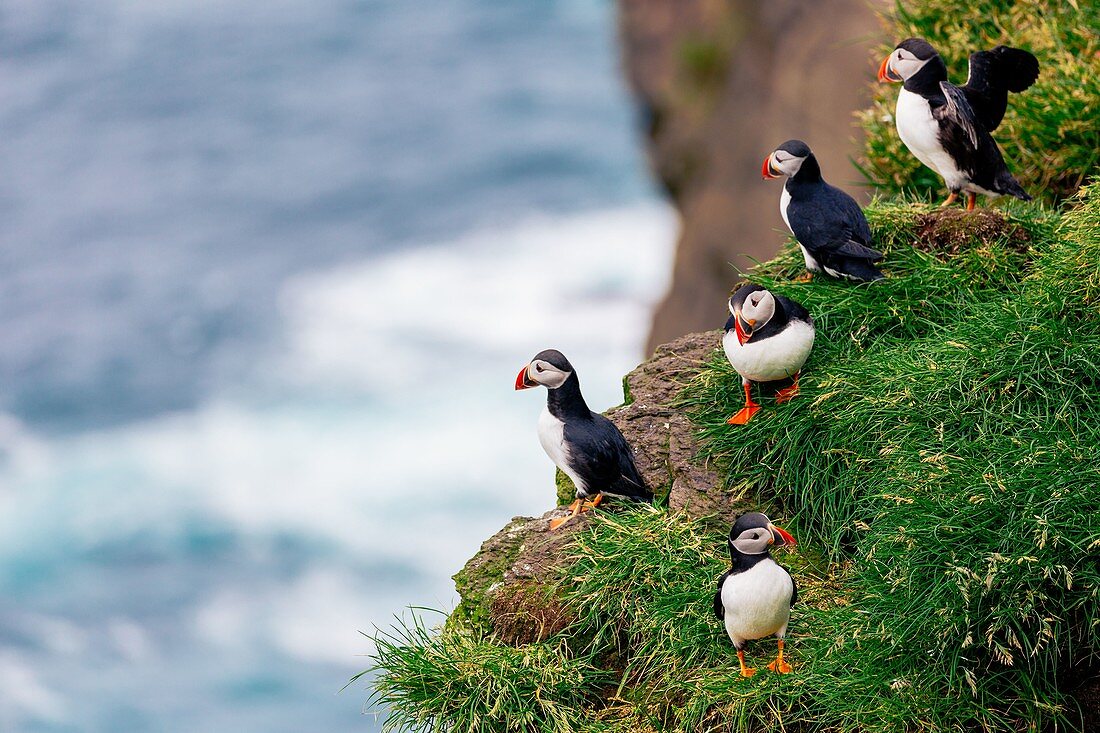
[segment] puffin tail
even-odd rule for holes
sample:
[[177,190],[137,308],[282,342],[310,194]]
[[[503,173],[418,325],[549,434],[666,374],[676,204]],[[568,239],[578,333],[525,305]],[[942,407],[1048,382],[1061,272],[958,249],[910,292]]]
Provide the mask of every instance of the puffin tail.
[[1004,194],[1013,196],[1024,201],[1030,201],[1034,198],[1028,194],[1017,180],[1005,169],[999,177],[997,181],[999,192]]
[[608,491],[613,494],[630,498],[634,500],[649,503],[653,502],[653,495],[634,463],[631,459],[630,461],[624,461],[620,468],[620,477]]
[[869,282],[884,279],[883,273],[869,260],[860,258],[851,258],[844,261],[843,273],[852,279],[865,282]]

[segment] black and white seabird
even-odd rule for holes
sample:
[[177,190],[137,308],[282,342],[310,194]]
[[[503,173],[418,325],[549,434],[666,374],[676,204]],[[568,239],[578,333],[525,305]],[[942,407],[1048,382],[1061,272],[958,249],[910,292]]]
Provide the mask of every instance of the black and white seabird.
[[569,507],[571,513],[567,517],[551,520],[550,528],[555,529],[581,512],[599,505],[604,494],[649,502],[654,498],[636,466],[631,448],[618,428],[606,417],[590,410],[582,396],[576,371],[563,354],[553,349],[540,352],[518,374],[515,384],[516,391],[541,385],[548,389],[546,406],[539,418],[537,431],[541,445],[551,459],[573,482],[576,488],[576,499]]
[[761,407],[751,399],[751,382],[770,382],[793,379],[793,384],[778,391],[776,395],[777,403],[785,402],[798,394],[798,380],[800,372],[813,346],[815,331],[812,318],[803,306],[785,297],[775,295],[759,285],[748,284],[741,287],[730,298],[728,304],[731,315],[726,323],[723,345],[728,360],[742,378],[746,402],[745,407],[727,421],[731,424],[746,424]]
[[811,273],[823,271],[832,276],[861,281],[871,281],[883,278],[882,273],[872,264],[882,259],[883,255],[871,247],[872,238],[869,226],[861,208],[851,196],[823,180],[818,162],[807,144],[800,140],[789,140],[778,147],[763,161],[762,176],[766,179],[787,176],[780,199],[780,211],[784,221],[795,236],[803,252],[807,270]]
[[795,546],[795,539],[784,530],[773,525],[765,514],[749,513],[739,517],[731,529],[728,540],[732,566],[719,580],[713,603],[716,616],[723,621],[727,632],[736,649],[742,677],[750,677],[757,671],[745,665],[744,650],[745,642],[773,635],[778,636],[778,656],[767,668],[784,675],[792,670],[784,658],[784,641],[789,621],[791,608],[797,600],[797,589],[791,574],[771,558],[769,551],[770,546]]
[[970,54],[968,81],[961,87],[949,83],[945,63],[932,46],[923,39],[911,38],[900,43],[882,63],[878,75],[879,82],[904,82],[897,101],[895,120],[899,136],[914,156],[944,179],[950,193],[944,205],[952,204],[961,192],[967,192],[967,210],[973,210],[977,193],[993,197],[1008,194],[1023,200],[1032,200],[1007,168],[1001,152],[991,135],[1006,114],[1008,92],[1022,92],[1034,83],[1040,73],[1036,56],[1026,51],[1001,45],[989,50]]

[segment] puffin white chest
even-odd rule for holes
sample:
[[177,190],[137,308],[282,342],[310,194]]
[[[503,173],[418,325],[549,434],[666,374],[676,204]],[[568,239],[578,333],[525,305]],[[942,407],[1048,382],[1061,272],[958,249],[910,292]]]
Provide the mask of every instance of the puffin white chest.
[[537,426],[537,432],[541,446],[556,466],[568,476],[582,493],[587,493],[587,488],[578,474],[573,470],[570,460],[570,450],[564,436],[564,422],[557,418],[549,411],[548,407],[544,407],[540,414]]
[[790,604],[794,589],[793,581],[788,573],[769,557],[746,571],[729,576],[725,579],[721,591],[721,599],[724,611],[724,623],[728,634],[735,645],[740,646],[746,641],[773,635],[785,636],[790,615]]
[[945,151],[939,138],[940,130],[939,122],[934,118],[927,100],[918,94],[908,91],[903,88],[899,94],[895,112],[895,120],[899,136],[908,149],[924,164],[942,176],[950,189],[958,190],[965,186],[970,178],[959,169],[954,159]]
[[744,344],[739,343],[735,331],[731,329],[723,336],[723,348],[731,364],[742,377],[758,383],[790,378],[802,368],[813,346],[815,332],[812,326],[802,320],[792,320],[782,331],[767,338],[749,341]]

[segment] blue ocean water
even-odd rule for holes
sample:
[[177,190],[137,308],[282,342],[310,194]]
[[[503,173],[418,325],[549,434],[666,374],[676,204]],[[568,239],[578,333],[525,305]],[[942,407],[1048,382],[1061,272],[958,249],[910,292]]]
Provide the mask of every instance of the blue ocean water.
[[612,3],[593,0],[471,0],[426,4],[390,0],[9,0],[0,7],[0,731],[370,731],[362,687],[338,691],[365,663],[369,633],[412,604],[448,609],[455,602],[450,577],[488,535],[516,513],[540,513],[553,503],[552,471],[533,434],[542,394],[512,392],[515,373],[534,352],[553,345],[572,357],[594,409],[619,401],[619,377],[639,360],[651,305],[665,286],[675,222],[647,181],[628,98],[617,75]]

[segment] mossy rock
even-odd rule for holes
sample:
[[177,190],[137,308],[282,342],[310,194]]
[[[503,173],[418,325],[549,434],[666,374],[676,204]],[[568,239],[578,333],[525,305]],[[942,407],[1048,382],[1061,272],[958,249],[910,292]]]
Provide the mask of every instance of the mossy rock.
[[456,590],[462,599],[447,621],[449,625],[458,624],[465,627],[485,631],[491,630],[491,617],[489,611],[492,591],[502,584],[506,573],[521,551],[529,518],[516,517],[499,532],[482,544],[480,550],[453,578]]
[[556,497],[558,506],[565,506],[570,504],[576,499],[576,489],[575,485],[569,477],[559,469],[555,469],[555,475]]

